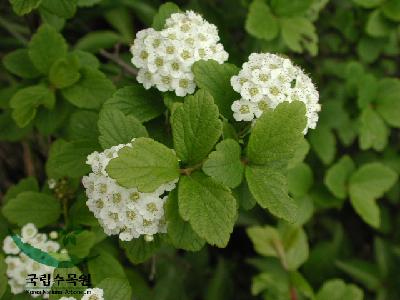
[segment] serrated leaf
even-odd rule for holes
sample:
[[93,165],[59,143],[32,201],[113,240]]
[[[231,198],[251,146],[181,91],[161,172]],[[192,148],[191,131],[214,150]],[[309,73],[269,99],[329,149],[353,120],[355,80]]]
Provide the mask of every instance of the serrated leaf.
[[362,109],[366,107],[373,101],[377,98],[378,90],[378,82],[374,75],[370,74],[364,74],[360,79],[358,82],[358,88],[357,95],[358,93],[357,103],[359,108]]
[[66,19],[60,17],[41,7],[40,6],[38,10],[42,21],[42,23],[47,24],[53,27],[58,31],[60,31],[64,28],[66,21]]
[[366,107],[362,112],[360,119],[359,138],[359,144],[361,149],[364,150],[372,148],[378,151],[382,151],[388,143],[389,132],[387,127],[379,115],[370,107]]
[[385,19],[382,15],[381,11],[378,9],[376,9],[369,14],[366,25],[365,29],[368,34],[373,37],[384,37],[388,35],[391,30],[391,25],[388,20]]
[[309,141],[313,149],[321,160],[325,165],[329,165],[334,160],[336,153],[336,139],[334,134],[332,130],[326,126],[320,125],[316,129],[311,131],[309,135]]
[[97,287],[103,289],[104,293],[104,299],[125,300],[131,300],[132,298],[132,289],[127,279],[121,278],[106,278],[99,283],[98,283]]
[[385,78],[380,81],[378,85],[378,94],[376,102],[376,110],[380,115],[389,125],[393,127],[400,128],[400,80],[393,78]]
[[226,63],[220,64],[213,60],[201,60],[194,63],[192,68],[197,86],[202,89],[207,90],[213,97],[215,104],[219,107],[219,112],[227,118],[232,118],[232,113],[231,106],[234,100],[236,100],[241,97],[232,89],[230,82],[230,78],[238,73],[239,69],[235,65]]
[[355,168],[354,162],[352,160],[349,156],[345,155],[335,164],[330,167],[327,171],[324,180],[325,184],[332,194],[334,194],[337,198],[342,199],[346,199],[348,192],[348,181],[352,173],[354,172]]
[[67,45],[62,35],[55,30],[51,25],[43,24],[33,36],[29,44],[28,49],[29,56],[32,62],[37,69],[43,74],[47,74],[55,61],[59,59],[64,57],[67,53]]
[[193,96],[186,96],[184,104],[176,108],[171,119],[174,142],[174,147],[179,158],[184,162],[188,164],[195,164],[201,162],[210,152],[221,135],[222,131],[222,123],[219,119],[219,113],[218,108],[214,103],[212,96],[204,90],[200,90]]
[[157,235],[154,240],[150,242],[146,242],[142,236],[129,242],[120,242],[121,246],[125,251],[126,255],[131,262],[135,264],[143,263],[151,257],[159,248],[161,244],[160,239]]
[[183,249],[189,251],[198,251],[204,246],[205,242],[202,238],[201,239],[195,231],[194,231],[189,223],[183,220],[179,214],[177,191],[172,191],[169,195],[167,201],[165,205],[165,211],[168,231],[167,232],[171,242],[173,246],[179,249]]
[[10,0],[10,2],[12,6],[15,13],[19,15],[23,15],[31,12],[32,10],[37,8],[40,4],[42,0]]
[[77,0],[56,0],[58,1],[50,0],[42,0],[41,7],[43,9],[59,17],[68,19],[69,18],[70,18],[75,14],[76,10],[76,6]]
[[162,103],[160,94],[153,90],[147,90],[142,87],[144,86],[137,85],[133,85],[124,87],[118,90],[113,94],[111,98],[104,103],[104,108],[115,108],[121,111],[126,115],[132,115],[137,118],[141,122],[145,122],[153,119],[159,116],[163,112],[165,108]]
[[292,198],[288,196],[288,189],[286,176],[280,171],[274,168],[251,166],[247,166],[245,172],[246,178],[250,190],[259,205],[264,208],[268,209],[268,211],[274,215],[287,221],[293,223],[296,221],[297,211],[297,207],[296,203]]
[[2,213],[10,222],[22,226],[28,223],[34,223],[39,228],[55,223],[58,219],[60,217],[61,209],[60,203],[52,196],[43,193],[28,191],[20,193],[14,198],[10,200],[3,206]]
[[297,146],[301,141],[303,137],[303,131],[306,125],[305,107],[302,102],[296,101],[291,103],[285,102],[280,104],[272,111],[264,112],[262,116],[257,120],[250,136],[247,152],[249,163],[255,165],[264,165],[271,164],[275,167],[281,167],[286,168],[289,161],[294,156]]
[[71,52],[71,53],[77,56],[79,60],[81,66],[89,66],[92,68],[98,69],[100,67],[100,63],[96,56],[93,54],[85,51],[79,50],[75,50]]
[[369,163],[362,166],[350,177],[349,186],[349,190],[351,203],[356,211],[364,221],[374,227],[378,227],[380,223],[380,212],[375,200],[383,196],[397,180],[398,176],[393,170],[380,163]]
[[160,6],[156,15],[154,16],[152,26],[155,30],[162,30],[164,27],[166,21],[170,16],[171,14],[176,13],[180,13],[181,11],[179,7],[174,3],[170,2],[166,2]]
[[75,244],[70,243],[65,246],[68,252],[68,254],[74,256],[74,257],[83,258],[88,256],[93,246],[94,246],[96,237],[95,238],[95,233],[92,232],[87,230],[84,230],[75,236],[76,240]]
[[386,0],[382,6],[382,11],[386,18],[390,19],[391,21],[398,22],[400,21],[400,2],[396,0],[388,0],[387,2]]
[[80,80],[73,85],[62,90],[63,96],[71,103],[80,108],[84,108],[93,109],[99,108],[114,92],[115,88],[112,82],[101,72],[95,69],[91,68],[84,67],[81,71],[81,76]]
[[218,182],[228,187],[232,188],[236,187],[241,183],[243,175],[244,167],[241,161],[241,149],[239,144],[235,141],[231,139],[226,139],[219,143],[216,147],[216,151],[210,153],[209,157],[204,163],[202,168],[205,174],[213,178]]
[[143,137],[147,137],[148,135],[146,128],[133,116],[126,116],[120,111],[116,109],[103,109],[100,114],[98,125],[99,130],[100,134],[99,139],[100,145],[105,149],[109,148],[116,145],[129,143],[133,138]]
[[55,101],[55,96],[53,92],[49,89],[40,85],[32,86],[18,90],[10,100],[10,106],[13,110],[12,115],[13,118],[16,122],[19,127],[24,127],[28,125],[35,117],[37,109],[41,105],[42,105],[49,109],[53,108]]
[[90,33],[89,33],[78,40],[75,46],[76,49],[91,52],[96,52],[102,49],[106,49],[111,47],[121,41],[121,36],[113,31],[95,31]]
[[4,56],[2,60],[4,65],[7,70],[14,74],[23,78],[29,79],[38,77],[40,74],[29,58],[28,51],[27,49],[18,49],[12,52],[11,52]]
[[42,135],[48,136],[52,134],[62,126],[66,120],[66,119],[71,111],[71,106],[68,102],[64,101],[57,101],[54,108],[51,110],[46,109],[48,108],[40,107],[38,108],[34,123],[35,126]]
[[86,163],[86,159],[89,154],[98,149],[99,146],[91,140],[85,140],[79,140],[71,142],[67,142],[63,140],[58,140],[54,143],[52,145],[46,165],[46,172],[50,178],[54,178],[57,179],[66,176],[76,178],[83,176],[90,171],[90,167]]
[[75,55],[71,54],[64,58],[59,59],[50,67],[49,78],[50,82],[57,88],[65,88],[73,84],[78,81],[81,76],[79,72],[80,64],[78,57]]
[[155,141],[149,138],[137,138],[132,147],[125,147],[118,152],[119,156],[108,163],[107,170],[108,174],[113,178],[121,185],[129,188],[134,187],[143,192],[152,192],[163,184],[176,180],[179,176],[179,165],[178,160],[173,151],[162,144]]
[[2,200],[4,204],[11,199],[16,198],[20,193],[28,191],[38,192],[39,190],[39,186],[36,177],[28,177],[23,179],[22,179],[16,184],[12,186],[8,189],[6,193],[3,197]]
[[273,15],[268,5],[262,0],[253,0],[249,8],[245,26],[247,32],[256,37],[261,39],[270,40],[274,39],[278,34],[279,30],[279,26],[277,18]]
[[226,246],[230,238],[237,215],[237,206],[235,198],[231,194],[229,190],[205,175],[201,172],[196,172],[188,176],[184,176],[179,183],[178,196],[179,212],[183,219],[189,222],[196,233],[210,244],[215,245],[222,248]]
[[271,3],[271,7],[272,9],[277,15],[282,16],[302,15],[303,14],[307,11],[313,2],[313,0],[294,0],[290,1],[282,0],[272,0]]
[[313,24],[307,19],[303,17],[294,17],[292,18],[285,18],[279,19],[280,24],[282,32],[282,36],[283,40],[288,47],[295,52],[302,53],[304,49],[308,51],[313,56],[317,55],[318,51],[318,35],[316,34],[316,30]]
[[331,279],[323,284],[316,297],[316,300],[363,300],[364,296],[363,291],[356,286],[352,284],[346,284],[343,280],[339,279]]
[[96,285],[100,283],[104,278],[111,277],[124,278],[125,274],[122,266],[118,259],[111,254],[105,250],[99,250],[94,248],[90,255],[95,257],[88,261],[88,268],[93,284]]

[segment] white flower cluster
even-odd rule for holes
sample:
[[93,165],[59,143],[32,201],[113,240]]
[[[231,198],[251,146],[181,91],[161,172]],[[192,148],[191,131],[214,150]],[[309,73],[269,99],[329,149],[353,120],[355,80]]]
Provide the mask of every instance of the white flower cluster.
[[[12,294],[18,294],[22,293],[26,290],[29,290],[29,286],[26,283],[27,274],[35,274],[39,279],[40,276],[49,274],[52,275],[54,268],[46,265],[41,264],[31,259],[18,248],[11,236],[7,236],[3,242],[3,250],[8,255],[5,259],[7,267],[6,273],[9,279],[8,281]],[[22,241],[31,245],[34,247],[46,252],[55,252],[59,251],[60,247],[59,243],[49,240],[47,234],[39,233],[35,225],[31,223],[27,223],[21,230]],[[37,288],[45,288],[44,286],[40,286],[41,282],[37,282]],[[32,297],[38,297],[38,294],[33,294]],[[47,293],[41,296],[48,298]]]
[[173,190],[176,185],[176,181],[161,186],[155,191],[151,193],[141,193],[135,188],[126,188],[119,185],[115,180],[107,175],[106,168],[111,159],[118,157],[118,151],[124,147],[134,147],[134,139],[131,143],[114,146],[101,152],[94,152],[88,156],[86,163],[92,166],[92,173],[84,177],[82,181],[85,188],[88,199],[86,203],[97,219],[98,219],[106,234],[111,235],[119,234],[119,238],[125,241],[129,241],[144,234],[146,240],[152,241],[154,234],[166,232],[166,224],[164,216],[164,206],[167,196],[163,196],[165,192]]
[[249,56],[249,61],[243,64],[241,70],[238,75],[231,78],[231,84],[234,90],[241,94],[241,99],[234,101],[231,107],[235,120],[240,121],[250,121],[261,116],[264,111],[270,108],[273,109],[280,103],[286,101],[291,102],[295,100],[304,102],[307,110],[306,114],[308,119],[304,134],[306,134],[309,128],[315,129],[318,119],[318,113],[321,108],[319,102],[319,94],[311,80],[301,69],[293,64],[289,59],[281,57],[277,55],[268,53],[254,53]]
[[[90,289],[86,289],[83,293],[84,294],[82,298],[79,300],[104,300],[104,293],[103,289],[99,288],[88,288]],[[76,298],[72,297],[62,297],[58,300],[77,300]]]
[[174,13],[167,20],[163,30],[157,31],[151,28],[139,31],[131,48],[131,52],[133,56],[132,62],[139,70],[137,78],[138,82],[142,84],[147,89],[155,85],[159,91],[175,91],[177,96],[183,96],[193,93],[196,87],[194,80],[194,76],[191,69],[194,62],[201,60],[207,60],[212,59],[221,64],[228,59],[228,54],[220,43],[217,29],[215,25],[209,23],[200,16],[192,11],[188,11],[184,13]]

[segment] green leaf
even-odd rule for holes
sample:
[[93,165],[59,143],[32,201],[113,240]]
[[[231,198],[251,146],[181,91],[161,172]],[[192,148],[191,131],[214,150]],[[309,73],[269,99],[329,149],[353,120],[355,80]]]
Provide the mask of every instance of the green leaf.
[[87,208],[86,202],[87,198],[84,194],[80,194],[71,206],[69,211],[69,215],[71,223],[75,226],[81,225],[94,226],[98,226],[99,224],[97,220],[94,216],[92,212]]
[[104,293],[104,299],[123,300],[131,300],[132,298],[132,290],[129,283],[127,279],[117,278],[106,278],[100,282],[97,286],[99,288],[103,289]]
[[109,148],[116,145],[129,143],[133,138],[143,137],[147,137],[148,135],[146,128],[133,116],[126,116],[120,111],[116,109],[103,109],[100,114],[98,125],[100,134],[99,139],[100,145],[105,149]]
[[367,63],[372,63],[377,60],[383,49],[383,46],[379,40],[375,38],[371,38],[366,36],[366,37],[361,38],[357,45],[357,52],[360,58]]
[[182,219],[179,213],[177,193],[175,190],[169,193],[168,199],[165,206],[165,210],[166,218],[167,222],[168,232],[167,232],[171,242],[175,248],[182,249],[189,251],[198,251],[204,246],[205,242],[192,228],[190,224]]
[[283,0],[272,0],[271,3],[271,7],[274,12],[278,15],[281,16],[286,16],[301,15],[305,13],[310,7],[313,2],[313,0],[293,0],[289,1]]
[[221,135],[222,131],[222,123],[219,119],[218,107],[214,103],[212,96],[204,90],[200,90],[193,96],[186,96],[184,104],[176,108],[171,118],[172,127],[174,142],[174,147],[179,158],[184,162],[188,164],[195,164],[201,162],[210,152]]
[[297,204],[292,198],[288,196],[288,189],[286,176],[280,171],[274,168],[251,166],[247,166],[245,172],[245,173],[249,188],[252,194],[260,206],[267,209],[272,214],[289,222],[293,223],[296,221],[297,213]]
[[[58,300],[64,296],[65,296],[66,291],[72,290],[71,289],[71,285],[72,284],[67,281],[68,277],[68,274],[73,274],[77,276],[77,278],[82,275],[81,271],[76,267],[72,267],[74,268],[58,268],[54,269],[53,273],[53,277],[54,279],[57,275],[60,279],[61,278],[65,280],[61,280],[58,284],[53,284],[51,290],[53,292],[50,296],[49,300]],[[79,292],[83,293],[86,288],[80,285],[80,284],[76,284],[78,285],[74,288],[74,292],[80,293]]]
[[249,9],[245,25],[245,27],[248,33],[260,39],[271,40],[277,36],[279,32],[279,26],[278,21],[271,11],[268,5],[262,0],[253,0],[249,8]]
[[295,270],[307,260],[309,251],[306,234],[301,227],[293,226],[286,223],[281,223],[277,229],[270,226],[256,226],[248,228],[247,232],[257,252],[262,255],[267,256],[279,257],[285,268],[291,270]]
[[78,0],[77,5],[81,7],[90,7],[94,6],[94,5],[99,3],[104,0]]
[[204,300],[232,299],[234,291],[233,290],[233,280],[230,268],[229,269],[230,263],[226,260],[222,258],[218,258],[218,263],[208,284]]
[[41,7],[43,9],[59,17],[67,19],[72,17],[75,14],[76,10],[76,6],[77,0],[56,0],[58,1],[50,0],[42,0]]
[[292,168],[296,166],[298,164],[304,161],[304,160],[308,153],[310,149],[310,145],[309,144],[305,138],[303,138],[298,145],[298,146],[294,154],[293,158],[289,161],[288,168]]
[[32,62],[37,69],[43,74],[47,74],[55,61],[66,56],[67,52],[67,45],[62,35],[55,30],[51,25],[43,24],[33,36],[29,44],[28,49],[29,56]]
[[399,119],[400,111],[400,80],[393,78],[385,78],[380,81],[378,85],[378,94],[376,102],[376,110],[380,115],[389,125],[393,127],[400,128],[400,117]]
[[22,179],[16,184],[10,187],[7,191],[2,200],[4,204],[11,199],[16,198],[19,194],[23,192],[30,191],[38,192],[39,190],[39,186],[36,177],[29,177]]
[[122,266],[120,262],[113,255],[109,253],[105,250],[98,250],[94,248],[90,255],[95,257],[88,261],[88,268],[93,284],[96,285],[100,283],[104,278],[113,277],[121,278],[125,278],[125,274]]
[[396,0],[388,0],[387,2],[386,0],[382,6],[382,11],[386,18],[390,19],[392,21],[396,22],[400,22],[400,2]]
[[88,256],[91,250],[95,243],[95,233],[92,232],[87,230],[85,230],[74,236],[76,239],[76,244],[70,243],[68,243],[65,248],[68,250],[68,254],[79,258],[83,258]]
[[213,178],[218,182],[228,187],[232,188],[237,187],[241,183],[243,175],[244,167],[241,161],[241,149],[239,144],[235,141],[231,139],[226,139],[219,143],[216,147],[216,151],[210,153],[208,158],[203,165],[202,170],[203,168],[204,173]]
[[303,196],[307,193],[313,184],[313,173],[311,169],[306,163],[301,163],[296,166],[288,170],[287,180],[288,182],[288,189],[290,193],[294,196],[298,197]]
[[133,41],[135,36],[134,31],[133,18],[129,10],[126,10],[125,7],[118,7],[111,9],[106,12],[105,17],[108,23],[114,27],[118,31],[119,31],[122,36],[125,43],[129,44]]
[[378,82],[374,75],[370,74],[366,74],[362,76],[358,82],[358,88],[357,95],[358,93],[357,103],[359,108],[362,109],[366,107],[373,101],[377,98],[378,90]]
[[361,217],[367,223],[374,227],[378,227],[380,223],[380,217],[379,208],[377,205],[375,200],[379,198],[392,187],[399,177],[393,170],[379,163],[369,163],[362,166],[350,177],[349,186],[350,200],[355,210]]
[[366,107],[362,112],[360,119],[359,138],[359,144],[361,149],[364,150],[372,148],[378,151],[382,151],[386,147],[388,140],[389,135],[389,131],[387,127],[381,117],[370,107]]
[[313,24],[307,19],[303,17],[295,17],[291,18],[285,18],[279,19],[280,24],[282,32],[282,38],[285,43],[292,51],[300,53],[305,49],[313,56],[317,55],[318,51],[318,36],[315,28]]
[[133,239],[132,241],[126,242],[120,242],[121,246],[125,251],[126,255],[131,262],[135,264],[139,264],[144,262],[150,258],[159,248],[161,244],[160,239],[157,235],[154,240],[150,242],[146,242],[142,236],[137,239]]
[[237,215],[237,206],[235,198],[231,194],[229,190],[201,172],[195,172],[189,176],[185,176],[180,179],[178,200],[179,206],[179,212],[183,219],[189,222],[196,233],[210,244],[222,248],[226,246],[230,238]]
[[142,85],[133,85],[124,87],[118,90],[113,94],[111,98],[104,103],[104,108],[115,108],[121,111],[126,115],[132,115],[141,122],[145,122],[153,119],[159,116],[163,112],[165,108],[162,103],[160,94],[153,89],[149,90],[144,89]]
[[176,13],[180,13],[181,11],[179,7],[175,4],[171,2],[166,2],[160,6],[156,15],[154,16],[152,26],[155,30],[162,30],[164,27],[166,21],[170,16],[171,14]]
[[47,24],[53,27],[58,31],[60,31],[64,28],[66,21],[66,19],[60,17],[41,7],[39,7],[39,13],[43,24]]
[[390,33],[391,29],[391,25],[382,15],[380,10],[376,9],[369,14],[365,29],[368,34],[373,37],[384,37],[388,35]]
[[89,66],[92,68],[98,69],[100,67],[100,63],[96,56],[91,53],[85,51],[79,50],[75,50],[71,52],[71,53],[77,56],[80,62],[80,65],[83,66]]
[[330,167],[327,171],[324,179],[324,183],[332,194],[336,197],[340,199],[346,199],[348,192],[348,181],[351,175],[354,171],[355,167],[354,163],[350,157],[345,154],[338,162]]
[[334,134],[332,130],[326,126],[320,125],[316,129],[311,131],[309,135],[309,141],[313,149],[324,164],[328,165],[332,163],[335,157],[336,153],[336,139]]
[[179,176],[179,164],[174,152],[162,144],[155,141],[149,138],[137,138],[132,147],[125,147],[118,152],[119,156],[108,163],[107,170],[108,174],[113,178],[121,185],[129,188],[134,187],[143,192],[152,192],[163,184],[176,180]]
[[359,282],[372,291],[379,289],[381,285],[379,276],[379,272],[376,265],[372,263],[366,262],[361,260],[353,259],[355,260],[343,261],[336,261],[336,266],[341,270],[346,273],[354,279]]
[[36,9],[40,4],[42,0],[10,0],[10,2],[12,6],[15,13],[21,16],[22,15],[29,13],[34,9]]
[[84,108],[93,109],[99,108],[114,92],[115,88],[112,82],[101,72],[95,69],[91,68],[84,67],[81,71],[81,77],[79,81],[73,85],[62,90],[63,96],[70,102],[76,106],[80,108]]
[[7,289],[8,283],[8,279],[6,275],[7,267],[3,254],[0,254],[0,299],[2,298],[5,293]]
[[378,6],[385,0],[353,0],[353,2],[362,7],[367,8],[373,8]]
[[49,73],[49,79],[52,84],[57,88],[65,88],[72,85],[79,80],[80,76],[79,70],[80,64],[78,57],[72,54],[64,58],[58,59],[52,66]]
[[71,142],[67,142],[63,140],[57,140],[51,147],[46,165],[46,171],[49,177],[57,179],[66,176],[73,178],[77,178],[81,177],[90,171],[90,167],[86,163],[86,159],[89,154],[98,149],[98,145],[91,140],[79,140]]
[[0,128],[2,129],[0,132],[0,140],[3,141],[10,141],[12,142],[19,141],[30,133],[33,127],[29,125],[23,128],[18,127],[14,120],[12,118],[11,113],[10,111],[6,111],[2,113],[0,113]]
[[40,75],[38,70],[34,66],[29,57],[27,49],[18,49],[12,52],[11,52],[4,56],[2,60],[4,65],[7,70],[16,75],[20,77],[29,79],[38,77]]
[[276,107],[274,111],[265,111],[255,124],[251,133],[248,145],[247,154],[250,164],[257,165],[265,165],[270,164],[276,167],[282,167],[286,168],[289,160],[293,157],[298,145],[302,140],[303,136],[302,132],[306,126],[305,107],[302,102],[296,101],[291,103],[287,102],[283,102]]
[[53,92],[49,89],[40,85],[32,86],[18,90],[10,100],[10,106],[13,110],[12,115],[13,118],[16,122],[19,127],[24,127],[28,125],[35,117],[37,109],[40,105],[42,105],[49,109],[53,108],[55,101],[55,96]]
[[213,60],[202,60],[195,62],[192,68],[197,86],[202,89],[207,90],[213,97],[215,103],[218,107],[221,114],[227,118],[232,118],[232,112],[231,108],[232,102],[240,97],[232,88],[230,82],[230,78],[238,73],[239,69],[235,65],[226,63],[224,64],[220,64]]
[[34,223],[39,228],[55,223],[59,219],[61,211],[60,203],[52,196],[37,192],[28,191],[20,193],[14,198],[8,201],[4,206],[2,210],[3,215],[12,223],[22,226],[28,223]]
[[57,101],[54,108],[51,111],[43,107],[39,107],[37,111],[36,117],[34,121],[35,126],[42,135],[48,136],[54,133],[64,125],[66,120],[69,115],[71,111],[71,106],[68,102],[64,101]]
[[340,279],[331,279],[323,284],[316,297],[316,300],[363,300],[364,296],[363,291],[356,286],[352,284],[347,284]]
[[121,36],[113,31],[95,31],[88,34],[78,40],[75,46],[76,49],[91,52],[97,52],[102,49],[105,49],[113,47],[116,44],[121,41]]
[[78,140],[83,139],[92,140],[96,141],[99,134],[97,123],[99,118],[98,114],[94,112],[81,110],[76,110],[70,117],[69,123],[67,129],[67,135],[70,140]]

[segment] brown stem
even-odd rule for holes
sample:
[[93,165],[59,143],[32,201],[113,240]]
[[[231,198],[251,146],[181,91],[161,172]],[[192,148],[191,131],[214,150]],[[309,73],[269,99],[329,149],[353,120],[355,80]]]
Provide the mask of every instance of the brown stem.
[[35,174],[34,163],[33,165],[32,157],[29,145],[26,141],[22,142],[23,152],[23,159],[25,168],[25,172],[27,176],[34,176]]
[[202,163],[203,162],[199,163],[191,167],[180,169],[180,174],[184,175],[189,176],[195,171],[201,168],[202,167]]
[[101,55],[117,64],[118,65],[125,71],[130,74],[136,76],[138,73],[137,69],[134,68],[121,59],[118,55],[114,54],[108,52],[103,49],[102,49],[99,51],[100,55]]

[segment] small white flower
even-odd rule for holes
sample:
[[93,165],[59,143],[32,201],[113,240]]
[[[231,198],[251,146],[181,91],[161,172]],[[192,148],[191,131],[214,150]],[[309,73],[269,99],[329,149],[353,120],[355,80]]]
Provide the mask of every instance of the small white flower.
[[86,289],[82,298],[80,299],[83,300],[104,300],[104,294],[103,289],[99,288],[89,288],[91,289]]
[[[284,102],[301,101],[306,105],[306,114],[308,121],[303,133],[306,134],[309,128],[315,128],[318,120],[318,113],[321,108],[319,102],[319,97],[318,92],[309,77],[298,67],[292,64],[291,60],[273,54],[265,53],[253,53],[249,56],[249,60],[243,64],[239,74],[231,77],[231,85],[234,90],[240,94],[242,98],[232,104],[233,117],[238,121],[250,121],[261,116],[263,112],[269,108],[273,109],[280,103]],[[250,107],[249,102],[254,103],[254,106]]]
[[52,231],[49,233],[49,237],[54,240],[58,238],[58,233],[56,231]]
[[54,189],[57,183],[57,181],[55,179],[51,178],[49,180],[48,178],[47,184],[48,182],[49,189]]
[[255,104],[252,102],[247,100],[242,99],[234,101],[231,107],[234,113],[233,116],[236,121],[250,121],[254,118],[255,110]]
[[58,300],[78,300],[76,298],[72,297],[62,297]]
[[27,223],[21,230],[21,234],[24,241],[28,241],[35,237],[38,232],[38,231],[35,225],[31,223]]
[[124,147],[134,147],[134,140],[128,144],[123,144],[112,147],[94,155],[89,155],[88,162],[97,170],[101,164],[101,169],[98,173],[93,172],[83,178],[82,182],[85,188],[88,199],[86,203],[90,211],[92,211],[107,235],[118,235],[121,240],[128,241],[145,234],[151,235],[159,233],[165,233],[166,229],[164,217],[164,209],[165,197],[161,198],[165,193],[175,188],[177,180],[162,185],[155,191],[151,193],[141,193],[135,188],[125,188],[119,185],[115,180],[108,176],[106,169],[107,165],[111,159],[118,156],[118,151]]
[[156,31],[153,29],[146,29],[137,33],[135,40],[130,50],[133,56],[131,62],[139,69],[137,77],[137,81],[142,84],[147,89],[154,86],[159,90],[163,92],[168,91],[175,91],[177,96],[183,96],[193,93],[196,87],[191,69],[194,62],[202,59],[205,60],[212,59],[221,64],[228,59],[228,54],[219,42],[218,32],[216,26],[209,23],[199,15],[191,11],[173,14],[166,20],[165,28],[160,31]]
[[20,250],[15,243],[11,236],[8,236],[4,239],[3,244],[3,249],[6,254],[17,254],[21,251]]

